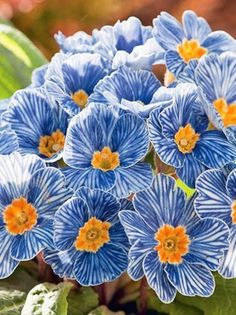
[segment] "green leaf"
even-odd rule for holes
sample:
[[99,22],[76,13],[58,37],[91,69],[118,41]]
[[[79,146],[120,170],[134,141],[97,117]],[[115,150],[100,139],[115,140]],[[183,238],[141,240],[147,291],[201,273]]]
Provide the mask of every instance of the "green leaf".
[[100,306],[94,310],[89,313],[88,315],[124,315],[126,314],[122,311],[115,312],[111,311],[106,307],[108,306],[103,305],[101,306]]
[[68,299],[69,308],[68,309],[68,315],[86,315],[91,311],[97,307],[99,303],[98,294],[90,287],[82,287],[79,292],[72,291],[69,296]]
[[21,311],[25,302],[26,297],[26,293],[15,290],[7,290],[3,288],[0,288],[0,315],[20,315],[21,313]]
[[21,315],[67,315],[67,311],[68,307],[67,298],[69,292],[73,286],[70,282],[66,282],[55,285],[50,283],[46,283],[40,284],[34,287],[29,293],[22,311]]
[[177,179],[176,184],[177,182],[177,186],[183,190],[186,194],[189,199],[194,193],[195,191],[195,189],[193,189],[187,186],[184,182],[179,179]]

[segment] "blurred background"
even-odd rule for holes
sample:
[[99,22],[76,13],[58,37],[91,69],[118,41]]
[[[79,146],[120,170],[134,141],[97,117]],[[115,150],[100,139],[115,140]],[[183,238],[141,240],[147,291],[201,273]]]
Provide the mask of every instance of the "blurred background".
[[105,24],[113,24],[119,19],[123,20],[132,15],[136,16],[141,19],[144,25],[151,24],[153,18],[157,16],[162,10],[167,11],[180,19],[183,11],[187,9],[193,9],[197,14],[206,18],[214,30],[221,29],[227,31],[236,37],[236,21],[233,12],[236,12],[236,1],[232,0],[0,0],[0,17],[6,18],[12,21],[14,25],[28,36],[40,49],[49,59],[58,49],[53,37],[54,33],[60,30],[66,35],[70,35],[80,30],[90,33],[93,28],[99,28]]

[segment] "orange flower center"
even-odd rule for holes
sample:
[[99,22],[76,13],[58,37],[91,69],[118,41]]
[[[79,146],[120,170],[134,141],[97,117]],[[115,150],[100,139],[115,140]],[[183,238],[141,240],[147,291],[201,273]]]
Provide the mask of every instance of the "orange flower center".
[[83,90],[81,89],[77,91],[73,94],[72,93],[72,98],[75,103],[82,109],[84,109],[86,107],[88,100],[88,94]]
[[6,207],[3,212],[3,220],[6,225],[6,228],[9,233],[15,235],[19,234],[23,234],[25,232],[30,230],[36,225],[38,216],[36,210],[30,203],[29,204],[25,198],[21,197],[22,198],[14,199],[11,204]]
[[197,134],[193,128],[192,128],[191,124],[188,124],[184,127],[180,127],[178,131],[175,135],[174,139],[176,144],[177,144],[179,151],[185,154],[187,153],[191,153],[194,148],[195,148],[196,144],[200,137],[198,133]]
[[91,252],[96,252],[106,243],[110,241],[109,233],[109,229],[111,225],[109,222],[104,222],[95,218],[96,217],[91,217],[84,225],[84,226],[79,229],[79,232],[75,242],[75,247],[77,250]]
[[192,59],[198,59],[204,55],[208,52],[206,48],[200,46],[199,42],[196,40],[192,39],[190,40],[184,40],[181,44],[177,46],[177,51],[182,59],[183,59],[185,63],[187,63]]
[[224,126],[227,127],[231,125],[236,125],[236,103],[228,104],[224,98],[219,98],[213,102],[213,104],[215,108],[220,115],[222,119]]
[[231,213],[232,223],[235,224],[236,224],[236,201],[233,201],[231,205]]
[[155,234],[155,238],[158,242],[158,244],[155,248],[158,252],[159,258],[162,263],[178,264],[182,262],[182,257],[188,252],[190,241],[185,229],[183,226],[174,227],[167,224],[161,227]]
[[63,149],[65,142],[65,135],[58,129],[49,136],[48,135],[40,137],[38,149],[41,154],[45,156],[50,158],[51,157],[59,151]]
[[94,152],[93,157],[91,163],[94,168],[99,169],[103,171],[108,171],[116,169],[120,164],[119,157],[119,153],[117,152],[112,152],[110,148],[109,147],[105,147],[100,151],[98,151]]

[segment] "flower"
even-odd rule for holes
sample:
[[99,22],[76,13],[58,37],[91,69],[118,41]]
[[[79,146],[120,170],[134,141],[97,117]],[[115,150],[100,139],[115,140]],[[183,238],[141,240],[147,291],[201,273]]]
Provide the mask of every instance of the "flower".
[[60,171],[51,167],[46,168],[45,164],[40,158],[35,155],[28,155],[22,156],[16,152],[9,155],[0,155],[0,206],[1,210],[0,217],[0,232],[1,236],[0,249],[1,253],[0,262],[0,278],[8,277],[15,269],[21,260],[29,260],[35,257],[44,248],[53,246],[52,233],[53,235],[53,218],[56,211],[70,195],[68,188],[65,188],[65,181],[64,177]]
[[75,279],[82,285],[97,285],[118,278],[127,268],[128,263],[127,252],[128,242],[124,231],[118,219],[118,215],[121,205],[118,201],[112,194],[96,189],[93,190],[83,187],[77,191],[73,197],[65,203],[61,207],[56,213],[54,221],[54,239],[56,250],[52,251],[48,250],[45,251],[45,261],[52,266],[55,273],[62,277],[66,277],[71,279]]
[[59,46],[61,50],[61,52],[71,54],[81,53],[88,52],[93,53],[94,51],[94,40],[91,35],[86,34],[85,32],[81,31],[76,32],[74,35],[66,37],[63,33],[59,31],[58,33],[54,35],[55,39]]
[[236,144],[236,79],[235,75],[236,71],[236,54],[230,53],[225,53],[221,55],[212,54],[201,59],[196,70],[196,84],[201,87],[202,91],[201,97],[202,103],[211,123],[213,124],[215,128],[222,130],[230,141]]
[[74,116],[88,105],[88,96],[92,93],[95,86],[101,79],[111,71],[108,64],[107,60],[102,57],[98,54],[84,53],[80,53],[72,55],[57,53],[52,59],[51,63],[49,64],[45,79],[45,86],[47,91],[53,98],[69,115]]
[[222,31],[216,31],[212,32],[210,27],[204,18],[199,17],[192,11],[185,11],[183,14],[183,26],[172,16],[166,12],[162,12],[157,18],[153,20],[154,28],[154,36],[159,44],[166,52],[165,57],[166,65],[169,71],[170,71],[178,78],[179,74],[183,71],[190,61],[194,59],[198,59],[207,54],[214,52],[219,54],[225,51],[234,51],[236,48],[236,42],[230,35]]
[[195,207],[196,211],[201,218],[211,217],[214,218],[219,218],[228,224],[230,230],[229,237],[230,244],[228,250],[224,251],[224,256],[219,269],[219,273],[225,278],[236,278],[236,201],[236,171],[235,169],[228,174],[222,170],[218,169],[213,169],[205,172],[199,176],[196,182],[196,187],[198,194],[195,203]]
[[6,112],[2,116],[4,121],[5,121],[11,125],[11,129],[16,133],[19,144],[19,152],[23,154],[35,154],[47,162],[53,162],[58,160],[61,158],[64,145],[65,138],[68,122],[68,115],[57,105],[43,95],[44,90],[32,89],[26,89],[18,92],[11,98],[11,104]]
[[152,179],[152,172],[149,164],[140,161],[144,158],[148,150],[149,143],[148,134],[145,123],[142,119],[130,113],[119,112],[119,107],[115,106],[105,106],[102,104],[90,104],[84,111],[80,113],[71,120],[68,128],[63,158],[69,167],[62,169],[67,179],[68,185],[75,190],[83,186],[105,190],[109,190],[115,195],[119,197],[126,197],[132,193],[143,189],[151,183]]
[[7,129],[6,130],[0,131],[0,155],[6,155],[18,150],[19,146],[18,145],[18,140],[16,135],[14,131]]
[[33,70],[31,79],[31,83],[30,87],[32,88],[36,88],[41,87],[44,85],[45,81],[45,76],[48,68],[48,64],[47,64],[39,67],[34,70]]
[[102,79],[95,87],[93,92],[89,98],[89,102],[94,102],[108,104],[120,104],[120,107],[133,112],[144,118],[147,118],[151,110],[156,107],[162,105],[163,101],[162,94],[167,94],[161,89],[161,84],[159,81],[151,71],[143,70],[133,70],[124,66]]
[[223,132],[216,130],[207,130],[209,121],[204,114],[198,99],[198,90],[194,85],[186,83],[180,84],[175,88],[173,104],[162,110],[158,108],[153,110],[148,121],[149,129],[150,139],[158,155],[163,162],[176,168],[176,173],[189,187],[195,187],[195,181],[198,175],[208,168],[219,168],[234,160],[236,153],[236,147],[228,141]]
[[221,256],[228,245],[228,227],[224,222],[218,219],[209,218],[200,220],[194,212],[193,202],[194,198],[186,200],[183,191],[177,187],[174,179],[159,173],[154,179],[150,188],[136,194],[133,200],[135,211],[124,210],[119,213],[121,224],[123,225],[131,246],[128,256],[129,258],[128,273],[131,278],[136,281],[145,276],[149,285],[156,293],[160,300],[165,303],[169,303],[173,301],[177,291],[184,295],[191,296],[209,296],[213,293],[215,285],[213,276],[209,270],[217,270]]

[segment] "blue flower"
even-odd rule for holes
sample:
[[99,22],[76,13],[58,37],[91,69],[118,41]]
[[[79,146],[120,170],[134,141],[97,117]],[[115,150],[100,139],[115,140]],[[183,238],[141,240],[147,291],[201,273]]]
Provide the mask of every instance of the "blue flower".
[[56,250],[52,251],[49,250],[45,251],[45,259],[52,267],[55,273],[62,277],[66,277],[71,279],[75,279],[82,285],[96,285],[116,279],[127,269],[128,262],[127,253],[127,249],[129,245],[123,228],[118,219],[118,215],[121,205],[115,197],[111,194],[97,189],[93,190],[83,187],[76,192],[73,198],[67,201],[56,213],[54,223],[54,239]]
[[212,32],[207,22],[203,18],[199,17],[192,11],[185,11],[183,15],[183,25],[180,24],[174,17],[164,11],[153,21],[154,27],[154,35],[157,41],[166,52],[165,59],[168,70],[172,72],[177,78],[192,59],[199,59],[200,57],[213,52],[219,54],[225,51],[234,51],[236,48],[236,42],[230,35],[222,31],[216,31]]
[[95,86],[101,79],[111,71],[107,60],[102,57],[98,54],[82,53],[72,55],[67,55],[59,53],[54,56],[47,69],[45,86],[47,91],[60,106],[71,116],[75,115],[87,106],[88,102],[88,96],[92,93]]
[[221,55],[212,54],[201,59],[196,70],[196,84],[201,87],[202,91],[201,97],[202,103],[211,123],[218,129],[222,130],[230,141],[236,144],[236,55],[232,53],[225,53]]
[[175,88],[173,105],[169,106],[161,111],[158,107],[152,111],[148,122],[149,128],[150,139],[158,155],[163,162],[176,168],[177,175],[190,187],[194,187],[197,176],[208,168],[219,168],[230,162],[235,160],[236,152],[236,147],[228,141],[223,132],[216,130],[207,130],[208,126],[208,121],[199,102],[197,90],[193,84],[180,84]]
[[58,160],[61,158],[64,145],[66,132],[68,123],[68,115],[57,105],[50,100],[43,96],[44,90],[32,89],[26,89],[18,92],[11,98],[11,104],[6,112],[2,116],[4,121],[5,121],[11,125],[11,129],[16,133],[19,144],[19,151],[23,154],[35,154],[39,156],[47,162],[53,162]]
[[65,178],[59,170],[52,168],[46,168],[45,163],[38,157],[34,155],[22,156],[16,152],[9,155],[0,155],[0,233],[1,237],[0,248],[1,253],[0,260],[0,278],[8,277],[15,269],[21,260],[29,260],[35,257],[44,248],[53,246],[53,218],[56,211],[70,195],[68,188],[65,188]]
[[18,144],[18,140],[15,132],[11,130],[6,130],[8,129],[1,131],[0,132],[0,155],[6,155],[18,150],[19,146]]
[[149,285],[156,293],[160,300],[165,303],[169,303],[173,301],[177,291],[186,296],[209,296],[213,293],[215,285],[213,276],[210,270],[217,270],[223,251],[228,247],[228,227],[224,222],[218,219],[207,218],[200,220],[198,216],[194,213],[193,198],[186,201],[185,196],[182,190],[176,187],[175,179],[164,175],[158,175],[154,180],[150,188],[136,194],[133,200],[135,211],[124,210],[119,213],[120,220],[128,237],[131,247],[128,255],[129,259],[128,272],[129,276],[134,280],[138,280],[145,276]]
[[142,119],[130,113],[119,112],[119,107],[108,107],[101,104],[91,104],[86,109],[72,119],[69,125],[66,140],[63,159],[70,167],[62,169],[67,179],[69,186],[76,190],[82,186],[106,190],[110,190],[113,194],[119,197],[125,197],[134,192],[141,190],[150,185],[152,178],[152,172],[149,164],[141,162],[148,150],[149,143],[148,134],[145,123]]
[[41,66],[38,68],[37,68],[32,72],[31,83],[30,87],[32,88],[36,88],[41,87],[43,86],[45,82],[45,78],[48,67],[48,64]]
[[119,104],[123,109],[127,109],[145,118],[149,115],[150,111],[154,108],[161,105],[163,100],[160,96],[160,90],[161,84],[152,72],[145,70],[133,70],[125,66],[121,67],[110,75],[101,80],[95,87],[94,90],[89,99],[90,102],[94,102],[108,104]]
[[93,53],[94,49],[93,44],[94,46],[95,42],[92,36],[87,34],[83,31],[79,31],[74,34],[74,35],[66,37],[62,32],[58,32],[58,33],[54,35],[55,39],[57,42],[61,50],[61,52],[71,54],[81,53],[88,52]]
[[195,208],[198,214],[202,218],[211,217],[220,219],[227,223],[230,229],[229,238],[229,248],[225,251],[224,256],[219,269],[219,273],[225,278],[236,278],[236,201],[236,171],[235,169],[227,175],[223,170],[217,169],[209,170],[199,176],[196,182],[196,187],[198,194],[195,203]]

